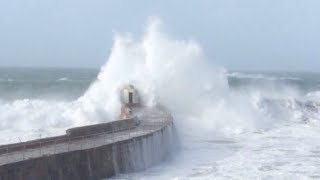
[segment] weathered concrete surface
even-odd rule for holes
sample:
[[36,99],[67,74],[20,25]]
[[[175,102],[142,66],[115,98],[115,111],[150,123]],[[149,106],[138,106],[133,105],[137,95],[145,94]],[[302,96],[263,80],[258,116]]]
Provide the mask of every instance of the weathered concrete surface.
[[4,154],[0,155],[0,180],[66,180],[92,180],[106,178],[114,175],[118,173],[124,173],[142,170],[162,160],[169,154],[174,143],[172,117],[164,110],[160,108],[145,108],[139,117],[140,124],[134,128],[131,128],[125,131],[120,131],[113,133],[108,133],[97,136],[90,137],[87,139],[79,139],[68,142],[63,142],[56,144],[49,144],[40,148],[29,149],[25,151],[16,151],[9,154]]

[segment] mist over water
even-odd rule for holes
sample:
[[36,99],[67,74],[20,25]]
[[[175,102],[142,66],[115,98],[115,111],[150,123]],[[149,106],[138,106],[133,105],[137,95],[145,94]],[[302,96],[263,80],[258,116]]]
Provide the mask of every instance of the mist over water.
[[199,44],[192,40],[178,40],[166,34],[161,20],[151,17],[141,38],[127,33],[115,35],[111,53],[106,63],[99,72],[94,70],[26,70],[0,69],[0,144],[22,141],[35,138],[63,134],[70,127],[114,120],[120,112],[119,89],[125,84],[133,84],[138,90],[145,105],[150,106],[161,104],[169,108],[173,115],[182,143],[181,153],[159,165],[144,172],[117,176],[116,179],[206,179],[219,178],[224,179],[233,178],[238,179],[275,178],[280,175],[289,178],[301,178],[320,177],[316,168],[320,165],[320,86],[319,73],[257,72],[231,72],[216,64],[206,56]]

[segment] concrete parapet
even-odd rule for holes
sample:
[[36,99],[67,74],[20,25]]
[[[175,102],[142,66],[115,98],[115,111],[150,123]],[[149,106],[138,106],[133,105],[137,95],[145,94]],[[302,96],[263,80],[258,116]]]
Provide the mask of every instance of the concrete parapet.
[[111,122],[92,125],[80,127],[72,128],[67,130],[66,132],[68,136],[72,137],[81,136],[85,136],[93,134],[97,134],[106,132],[110,132],[110,133],[119,131],[123,130],[127,130],[133,128],[135,128],[139,123],[139,119],[138,121],[137,117],[132,117],[134,118],[129,118]]

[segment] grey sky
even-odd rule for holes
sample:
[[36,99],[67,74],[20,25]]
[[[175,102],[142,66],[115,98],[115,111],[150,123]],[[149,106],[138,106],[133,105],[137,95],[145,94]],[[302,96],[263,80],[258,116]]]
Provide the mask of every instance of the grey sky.
[[314,0],[188,0],[161,0],[157,1],[143,0],[38,0],[0,0],[0,66],[24,66],[85,67],[92,67],[97,68],[106,61],[112,43],[113,31],[141,33],[148,16],[153,15],[159,16],[164,22],[169,33],[178,38],[192,38],[198,41],[203,47],[208,58],[228,68],[235,69],[291,70],[320,71],[320,0]]

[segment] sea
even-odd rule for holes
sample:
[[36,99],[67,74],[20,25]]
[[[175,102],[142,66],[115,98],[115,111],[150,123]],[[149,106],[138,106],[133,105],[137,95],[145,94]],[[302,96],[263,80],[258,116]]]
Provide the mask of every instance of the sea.
[[64,134],[66,129],[71,127],[115,120],[120,110],[119,89],[126,84],[133,84],[137,89],[145,106],[164,105],[172,112],[180,143],[180,148],[162,162],[141,172],[118,175],[112,178],[128,180],[135,179],[171,179],[175,180],[192,179],[320,179],[320,73],[311,72],[263,71],[230,70],[216,63],[205,55],[200,45],[193,40],[183,39],[176,39],[165,33],[159,20],[152,20],[144,33],[139,39],[126,34],[116,36],[110,55],[103,66],[97,69],[47,68],[0,68],[0,144],[28,141],[32,139]]

